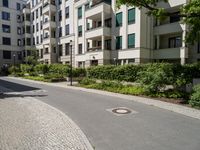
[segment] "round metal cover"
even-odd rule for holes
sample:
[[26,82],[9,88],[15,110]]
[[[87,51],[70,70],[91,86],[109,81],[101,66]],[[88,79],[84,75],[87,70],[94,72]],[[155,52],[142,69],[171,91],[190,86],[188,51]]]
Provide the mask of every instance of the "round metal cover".
[[113,113],[120,114],[127,114],[131,113],[131,110],[130,110],[126,108],[116,108],[112,110]]

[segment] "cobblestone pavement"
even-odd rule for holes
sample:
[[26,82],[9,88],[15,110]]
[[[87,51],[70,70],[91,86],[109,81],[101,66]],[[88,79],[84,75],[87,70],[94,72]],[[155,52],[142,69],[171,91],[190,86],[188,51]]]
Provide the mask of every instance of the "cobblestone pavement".
[[2,99],[0,95],[0,150],[91,150],[92,148],[90,144],[85,136],[78,126],[69,118],[64,114],[58,110],[34,98],[28,97],[24,98],[20,97],[13,97],[3,98]]

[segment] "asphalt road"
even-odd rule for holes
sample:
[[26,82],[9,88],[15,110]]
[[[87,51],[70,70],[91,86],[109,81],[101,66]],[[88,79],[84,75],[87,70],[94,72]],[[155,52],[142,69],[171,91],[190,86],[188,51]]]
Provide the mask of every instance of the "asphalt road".
[[[95,150],[200,150],[200,120],[188,117],[162,109],[153,106],[149,106],[128,100],[102,95],[83,92],[81,91],[49,86],[12,79],[4,78],[0,78],[0,85],[22,94],[15,97],[23,96],[24,97],[34,97],[60,110],[69,116],[82,130],[95,148]],[[121,116],[118,116],[110,112],[109,109],[118,107],[126,107],[134,111],[134,113]]]

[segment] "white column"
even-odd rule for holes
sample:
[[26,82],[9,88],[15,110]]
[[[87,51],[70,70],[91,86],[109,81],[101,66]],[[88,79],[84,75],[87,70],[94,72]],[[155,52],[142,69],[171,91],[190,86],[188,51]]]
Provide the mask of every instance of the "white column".
[[[187,54],[187,50],[185,40],[186,34],[186,30],[184,30],[182,34],[182,46],[180,50],[181,57],[180,55],[181,61],[181,63],[183,66],[186,62]],[[185,27],[186,29],[186,26]]]
[[106,37],[102,36],[102,50],[104,50],[105,46],[105,38]]
[[105,19],[104,12],[101,13],[102,23],[102,27],[106,26],[105,25]]

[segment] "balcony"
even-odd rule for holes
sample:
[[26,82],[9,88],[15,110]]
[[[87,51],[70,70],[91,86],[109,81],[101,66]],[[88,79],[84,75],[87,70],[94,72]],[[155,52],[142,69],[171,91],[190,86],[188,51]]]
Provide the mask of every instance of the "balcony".
[[183,5],[187,3],[187,0],[168,0],[168,2],[166,3],[162,1],[160,2],[158,2],[157,6],[163,8],[167,9],[170,8]]
[[51,28],[56,28],[56,23],[54,21],[50,21],[48,20],[44,22],[43,25],[43,29],[45,30],[49,30]]
[[109,27],[98,27],[96,28],[92,28],[88,30],[87,30],[85,34],[86,34],[86,38],[89,39],[90,39],[101,36],[109,36],[107,37],[111,36],[111,28]]
[[50,10],[52,12],[55,13],[56,13],[56,6],[50,3],[46,3],[45,5],[44,3],[43,10],[43,14],[44,14],[48,15]]
[[44,45],[55,45],[56,43],[56,39],[54,38],[50,38],[49,36],[45,36],[47,37],[44,37],[43,42]]
[[153,54],[153,58],[156,59],[177,59],[184,58],[188,58],[188,48],[184,47],[179,47],[181,48],[170,48],[162,49],[154,50]]
[[93,16],[100,13],[104,12],[105,14],[105,16],[111,15],[111,8],[112,10],[110,2],[105,0],[99,0],[95,2],[93,2],[93,3],[90,7],[89,5],[87,9],[86,7],[86,11],[85,14],[86,18],[91,17],[89,16]]
[[154,27],[154,35],[158,35],[169,34],[174,33],[181,32],[185,30],[186,30],[186,26],[182,24],[178,23],[180,22],[175,22],[173,23],[165,24],[157,26]]

